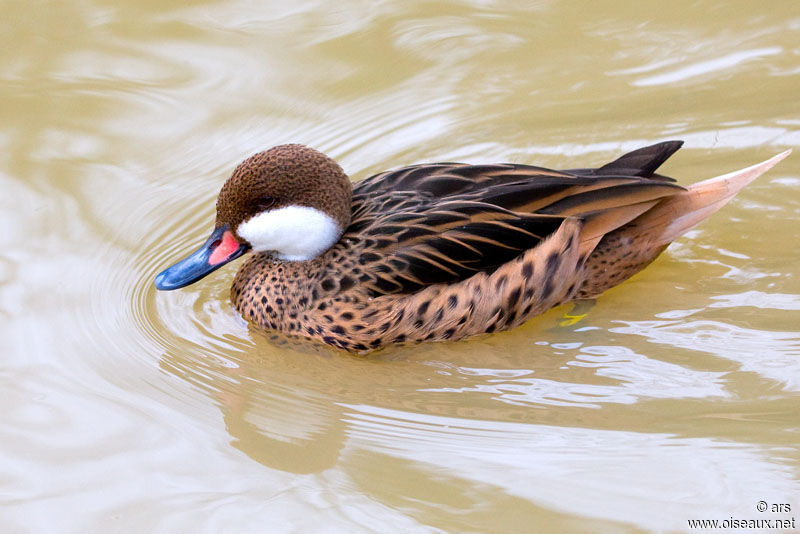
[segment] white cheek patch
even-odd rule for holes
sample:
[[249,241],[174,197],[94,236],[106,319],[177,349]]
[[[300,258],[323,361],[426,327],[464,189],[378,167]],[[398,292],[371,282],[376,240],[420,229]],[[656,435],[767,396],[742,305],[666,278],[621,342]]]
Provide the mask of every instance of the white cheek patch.
[[343,231],[335,220],[325,213],[311,207],[290,205],[282,208],[261,213],[240,224],[236,232],[251,244],[253,250],[258,252],[275,251],[278,258],[290,261],[304,261],[316,257],[337,242]]

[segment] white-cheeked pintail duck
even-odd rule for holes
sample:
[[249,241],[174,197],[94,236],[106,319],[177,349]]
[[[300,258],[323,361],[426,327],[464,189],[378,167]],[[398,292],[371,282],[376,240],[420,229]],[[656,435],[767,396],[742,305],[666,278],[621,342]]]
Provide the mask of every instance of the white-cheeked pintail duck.
[[653,261],[668,244],[727,203],[740,189],[788,155],[789,150],[754,166],[684,187],[654,171],[683,144],[676,140],[637,149],[597,169],[552,170],[528,165],[443,163],[415,165],[377,174],[353,185],[338,164],[324,154],[302,145],[281,145],[257,154],[241,163],[219,191],[215,229],[199,250],[156,276],[156,288],[170,291],[190,284],[247,252],[253,253],[236,274],[232,287],[232,301],[245,319],[263,328],[315,340],[353,352],[366,352],[392,343],[450,340],[512,328],[555,306],[571,300],[591,298],[624,281]]

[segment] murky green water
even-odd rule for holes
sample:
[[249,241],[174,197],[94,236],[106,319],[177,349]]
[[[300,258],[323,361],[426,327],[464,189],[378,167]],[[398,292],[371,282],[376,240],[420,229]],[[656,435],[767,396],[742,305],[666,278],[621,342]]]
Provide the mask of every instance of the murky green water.
[[[578,326],[558,328],[562,307],[511,331],[466,342],[387,349],[366,359],[324,351],[308,353],[274,345],[241,322],[227,296],[235,265],[177,293],[155,293],[152,276],[203,240],[211,226],[216,192],[240,158],[278,143],[303,142],[334,156],[355,179],[395,166],[435,160],[512,161],[564,168],[604,163],[626,149],[673,137],[687,144],[664,170],[687,183],[742,167],[800,144],[800,5],[796,1],[632,3],[628,2],[304,2],[288,9],[283,2],[87,2],[5,2],[0,36],[0,303],[2,363],[0,367],[0,524],[3,532],[616,532],[686,531],[688,519],[800,519],[800,275],[796,238],[800,209],[800,152],[754,183],[724,210],[677,242],[648,270],[605,295]],[[791,504],[790,513],[758,512],[760,501]]]

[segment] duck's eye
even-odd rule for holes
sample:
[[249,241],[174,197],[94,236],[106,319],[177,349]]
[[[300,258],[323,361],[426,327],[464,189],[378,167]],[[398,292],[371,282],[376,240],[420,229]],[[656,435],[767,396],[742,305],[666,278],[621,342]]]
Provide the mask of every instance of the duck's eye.
[[256,205],[258,210],[262,211],[266,210],[270,208],[274,205],[275,201],[274,197],[263,197],[257,201]]

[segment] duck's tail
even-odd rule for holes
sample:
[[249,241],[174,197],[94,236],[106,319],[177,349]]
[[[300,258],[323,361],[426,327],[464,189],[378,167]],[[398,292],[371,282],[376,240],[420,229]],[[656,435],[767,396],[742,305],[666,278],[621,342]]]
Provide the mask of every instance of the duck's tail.
[[[666,247],[669,243],[688,231],[722,207],[745,186],[789,155],[790,149],[759,164],[694,184],[676,194],[660,199],[641,204],[642,211],[629,222],[598,238],[594,220],[589,219],[584,227],[595,231],[581,240],[582,248],[591,247],[592,252],[586,263],[587,275],[577,294],[577,298],[592,298],[625,280],[652,262]],[[640,205],[625,207],[630,210]],[[601,224],[601,217],[596,217]]]
[[664,199],[634,221],[638,231],[649,234],[653,246],[666,245],[685,233],[718,210],[737,194],[741,189],[789,155],[792,150],[787,150],[758,164],[699,182],[687,187],[685,191]]

